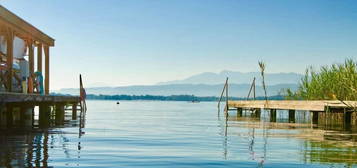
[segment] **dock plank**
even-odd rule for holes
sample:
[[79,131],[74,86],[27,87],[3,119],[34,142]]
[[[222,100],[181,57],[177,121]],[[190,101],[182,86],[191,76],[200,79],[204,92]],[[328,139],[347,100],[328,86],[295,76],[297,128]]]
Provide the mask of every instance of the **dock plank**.
[[14,93],[10,93],[4,92],[6,93],[0,93],[0,102],[5,103],[70,103],[79,102],[80,100],[81,99],[77,96],[64,96],[46,95],[32,94]]
[[271,109],[292,110],[298,110],[319,111],[325,111],[326,106],[327,107],[334,108],[342,108],[357,107],[357,101],[345,101],[346,104],[343,103],[339,101],[321,100],[310,101],[302,100],[267,100],[269,101],[261,100],[248,100],[246,101],[228,101],[228,106],[234,108],[260,108]]

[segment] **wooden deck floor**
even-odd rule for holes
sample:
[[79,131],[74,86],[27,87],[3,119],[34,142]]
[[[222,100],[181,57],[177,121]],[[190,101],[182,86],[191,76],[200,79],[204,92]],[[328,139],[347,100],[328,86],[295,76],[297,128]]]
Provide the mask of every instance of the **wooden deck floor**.
[[[297,110],[318,111],[325,111],[326,107],[333,108],[342,108],[357,107],[357,101],[346,101],[343,103],[339,101],[329,101],[323,100],[319,101],[287,100],[267,100],[269,101],[261,100],[249,100],[247,101],[228,101],[228,104],[229,108],[260,108],[271,109],[292,110]],[[347,104],[348,106],[345,105]]]
[[63,96],[45,95],[33,94],[13,93],[7,93],[9,92],[1,93],[0,91],[0,102],[3,103],[31,103],[35,104],[40,103],[76,103],[80,100],[78,96]]

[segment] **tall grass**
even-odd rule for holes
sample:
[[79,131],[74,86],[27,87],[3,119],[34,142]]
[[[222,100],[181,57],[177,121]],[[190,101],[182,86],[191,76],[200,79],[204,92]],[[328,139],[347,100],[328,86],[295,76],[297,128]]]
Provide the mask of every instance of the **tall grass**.
[[307,68],[304,77],[302,78],[298,88],[296,92],[294,92],[289,89],[287,89],[285,93],[287,94],[286,98],[289,99],[319,100],[339,100],[343,101],[348,100],[357,100],[357,63],[351,59],[346,59],[344,63],[340,64],[333,64],[329,66],[325,66],[321,67],[318,71],[311,67]]
[[265,95],[265,100],[267,101],[268,100],[267,95],[266,87],[265,82],[265,77],[264,73],[265,71],[265,67],[266,67],[264,62],[263,61],[259,61],[258,64],[260,68],[262,79],[262,83]]

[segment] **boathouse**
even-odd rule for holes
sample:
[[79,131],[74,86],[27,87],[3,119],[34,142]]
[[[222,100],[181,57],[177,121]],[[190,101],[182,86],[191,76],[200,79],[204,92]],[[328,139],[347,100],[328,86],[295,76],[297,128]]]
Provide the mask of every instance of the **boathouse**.
[[64,120],[64,110],[65,106],[72,105],[73,109],[73,119],[76,119],[77,104],[81,101],[79,97],[71,96],[58,96],[50,95],[50,48],[55,46],[55,40],[4,7],[0,4],[0,125],[11,125],[15,122],[19,121],[23,123],[28,123],[28,125],[33,125],[34,111],[35,106],[39,106],[39,119],[41,124],[48,125],[52,118],[56,118],[58,124]]

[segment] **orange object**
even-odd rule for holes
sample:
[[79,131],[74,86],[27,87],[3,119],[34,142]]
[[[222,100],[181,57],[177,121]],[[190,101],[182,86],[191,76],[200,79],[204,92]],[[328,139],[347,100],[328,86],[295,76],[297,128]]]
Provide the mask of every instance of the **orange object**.
[[28,77],[28,93],[33,93],[33,82],[32,77]]

